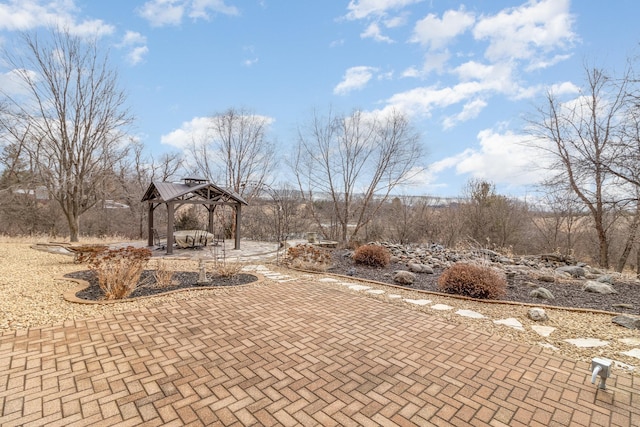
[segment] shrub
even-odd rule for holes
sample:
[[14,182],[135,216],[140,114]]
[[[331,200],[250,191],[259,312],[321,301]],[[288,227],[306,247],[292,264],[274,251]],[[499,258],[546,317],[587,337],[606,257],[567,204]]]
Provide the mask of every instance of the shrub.
[[221,277],[229,278],[234,276],[240,273],[243,267],[242,263],[238,260],[234,262],[230,262],[225,259],[221,261],[216,261],[214,268],[216,274]]
[[94,254],[104,251],[108,248],[106,245],[98,244],[87,244],[89,245],[72,246],[68,249],[74,253],[74,263],[84,263],[89,262]]
[[152,254],[151,250],[144,248],[136,248],[129,246],[129,247],[117,249],[106,249],[91,253],[88,257],[89,269],[96,274],[99,286],[103,292],[106,300],[121,299],[126,298],[136,289],[141,275],[146,265]]
[[162,288],[166,288],[177,285],[177,282],[173,280],[174,271],[168,268],[165,262],[159,260],[156,270],[154,271],[155,287]]
[[491,268],[465,263],[456,263],[442,273],[438,280],[438,289],[444,292],[482,299],[496,299],[506,294],[506,279]]
[[353,255],[354,262],[357,264],[361,264],[374,267],[385,267],[390,264],[391,255],[388,249],[382,246],[372,244],[368,244],[358,247],[355,251]]
[[296,268],[313,271],[326,271],[331,263],[331,256],[328,251],[316,247],[308,244],[300,244],[287,249],[287,259],[286,261],[291,267]]

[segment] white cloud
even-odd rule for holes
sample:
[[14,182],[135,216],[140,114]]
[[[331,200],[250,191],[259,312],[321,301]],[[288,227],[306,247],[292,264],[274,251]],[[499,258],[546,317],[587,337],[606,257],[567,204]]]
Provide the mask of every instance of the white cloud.
[[129,51],[127,55],[127,59],[130,64],[135,65],[142,62],[149,50],[147,46],[138,46]]
[[189,16],[194,19],[201,18],[206,19],[210,19],[210,12],[233,16],[239,15],[238,7],[226,5],[224,0],[193,0]]
[[429,14],[424,18],[416,23],[413,36],[410,41],[430,46],[433,49],[439,49],[444,47],[448,42],[464,32],[474,24],[475,18],[473,14],[460,9],[461,10],[449,10],[444,13],[441,20],[433,14]]
[[231,16],[238,15],[239,11],[236,7],[225,4],[224,0],[149,0],[140,7],[138,11],[139,15],[145,19],[153,26],[159,27],[169,25],[180,25],[185,15],[195,20],[200,19],[210,20],[211,14],[218,13]]
[[153,26],[177,25],[181,23],[185,7],[184,1],[180,0],[153,0],[145,3],[143,5],[138,11],[139,15],[148,21]]
[[527,59],[531,60],[541,52],[547,52],[559,48],[570,47],[577,38],[572,29],[574,18],[569,12],[570,0],[530,0],[524,5],[504,10],[493,16],[481,17],[473,31],[474,37],[478,40],[489,40],[489,45],[484,55],[489,59],[495,61],[505,59]]
[[372,16],[385,16],[389,10],[394,10],[401,9],[410,5],[422,2],[424,0],[351,0],[347,8],[349,12],[347,13],[346,18],[350,20],[357,20],[366,18]]
[[130,46],[135,45],[146,44],[147,40],[145,36],[137,32],[131,31],[126,31],[126,32],[121,43],[122,46]]
[[387,108],[395,108],[408,114],[422,114],[427,116],[431,115],[432,109],[436,107],[441,108],[450,106],[463,101],[472,97],[483,90],[483,86],[477,82],[460,83],[452,87],[446,87],[440,88],[436,86],[422,87],[416,88],[396,94],[387,100]]
[[147,40],[145,36],[137,32],[127,31],[124,36],[122,42],[117,45],[117,47],[125,48],[129,50],[126,56],[127,60],[130,64],[135,65],[143,61],[149,50],[146,44]]
[[425,55],[425,59],[421,68],[418,68],[414,66],[408,68],[402,73],[402,77],[409,77],[424,78],[433,72],[439,73],[440,74],[445,72],[445,66],[452,55],[447,51],[443,51],[441,52],[429,52]]
[[549,90],[552,94],[556,95],[579,94],[581,89],[572,82],[561,82],[563,83],[553,84]]
[[[193,144],[200,144],[209,140],[209,131],[211,124],[211,117],[194,117],[191,121],[183,122],[179,128],[161,136],[161,143],[179,148],[187,151]],[[276,121],[273,118],[260,115],[251,115],[263,123],[270,125]]]
[[55,0],[51,1],[35,0],[11,0],[0,4],[0,30],[17,31],[28,31],[39,27],[58,26],[66,28],[73,34],[81,36],[101,36],[110,34],[114,32],[114,27],[98,19],[79,21],[75,15],[77,11],[73,1],[67,0]]
[[478,133],[479,148],[469,148],[458,154],[435,162],[430,167],[430,171],[436,175],[448,169],[454,169],[457,175],[467,175],[471,178],[483,179],[498,184],[512,186],[524,186],[539,183],[545,176],[545,170],[544,158],[538,149],[533,147],[529,142],[531,137],[510,132],[497,133],[489,128]]
[[460,123],[477,117],[480,113],[488,104],[484,100],[480,99],[476,99],[469,102],[465,104],[462,111],[456,115],[445,118],[443,122],[443,129],[449,129],[454,127]]
[[256,55],[255,52],[255,47],[253,46],[245,46],[244,45],[243,50],[250,57],[242,61],[244,66],[249,67],[253,66],[254,64],[258,63],[259,59]]
[[380,28],[378,23],[374,22],[369,25],[361,34],[361,38],[371,38],[376,41],[390,43],[394,41],[387,36],[382,35]]
[[333,93],[339,95],[345,95],[354,90],[358,90],[364,88],[368,82],[372,79],[373,73],[377,71],[376,68],[365,66],[358,66],[347,69],[342,81],[334,88]]
[[188,149],[194,142],[199,143],[202,141],[206,140],[208,131],[210,124],[210,117],[194,117],[191,121],[182,123],[181,127],[165,135],[161,135],[161,143],[183,149]]
[[23,84],[24,80],[23,76],[26,75],[33,80],[38,80],[38,75],[34,71],[23,69],[21,70],[15,69],[4,73],[0,73],[0,87],[4,93],[11,95],[27,95],[31,93]]

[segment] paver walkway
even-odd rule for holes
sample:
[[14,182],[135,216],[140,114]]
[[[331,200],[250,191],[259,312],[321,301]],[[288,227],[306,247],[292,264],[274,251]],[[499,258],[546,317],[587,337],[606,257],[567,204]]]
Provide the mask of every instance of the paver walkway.
[[446,322],[403,305],[390,304],[329,284],[304,279],[229,290],[228,294],[182,301],[112,316],[0,335],[0,426],[207,425],[318,425],[447,426],[451,425],[534,426],[640,426],[640,378],[621,373],[607,380],[608,390],[596,392],[586,363],[576,362],[545,352],[542,348],[517,344]]

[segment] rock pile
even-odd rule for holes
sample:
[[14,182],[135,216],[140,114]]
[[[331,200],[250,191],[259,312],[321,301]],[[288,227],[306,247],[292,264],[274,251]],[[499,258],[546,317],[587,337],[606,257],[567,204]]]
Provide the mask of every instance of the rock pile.
[[[478,263],[501,271],[510,282],[517,277],[520,283],[528,284],[531,288],[530,296],[548,304],[554,299],[553,293],[540,284],[558,282],[565,280],[580,284],[583,292],[605,295],[617,293],[616,283],[624,280],[629,281],[629,277],[624,278],[621,274],[609,272],[605,273],[582,262],[578,262],[572,258],[558,254],[547,254],[522,256],[506,255],[486,248],[463,250],[454,250],[438,245],[403,245],[386,242],[371,242],[388,248],[392,256],[391,262],[406,265],[406,269],[394,272],[394,278],[397,284],[410,284],[415,274],[432,274],[437,270],[443,270],[458,262]],[[628,305],[623,308],[636,310],[635,304]],[[632,325],[640,324],[640,318],[637,322],[631,321]],[[526,280],[536,279],[537,284]]]

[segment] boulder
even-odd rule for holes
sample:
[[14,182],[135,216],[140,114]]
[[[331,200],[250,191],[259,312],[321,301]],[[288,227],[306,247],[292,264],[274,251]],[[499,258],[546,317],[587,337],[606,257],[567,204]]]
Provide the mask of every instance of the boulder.
[[529,297],[533,297],[548,300],[554,300],[554,296],[548,289],[541,287],[538,288],[533,290],[529,293]]
[[630,329],[640,329],[640,318],[625,315],[621,315],[613,318],[611,322]]
[[548,316],[543,308],[532,308],[530,309],[529,309],[527,314],[529,318],[530,319],[534,321],[544,321],[548,320]]
[[609,284],[595,281],[588,281],[582,287],[583,291],[596,293],[603,294],[614,294],[618,292]]
[[612,276],[610,275],[604,275],[597,277],[596,281],[602,283],[606,283],[612,285],[614,284],[614,280]]
[[412,262],[407,265],[408,270],[415,273],[419,273],[422,272],[422,264],[417,264],[419,263]]
[[394,272],[393,277],[394,282],[405,285],[409,285],[414,283],[416,278],[415,273],[409,271],[403,270],[399,270]]
[[558,273],[566,273],[575,278],[580,278],[585,276],[586,272],[584,268],[579,266],[561,266],[563,267],[559,267],[554,270]]

